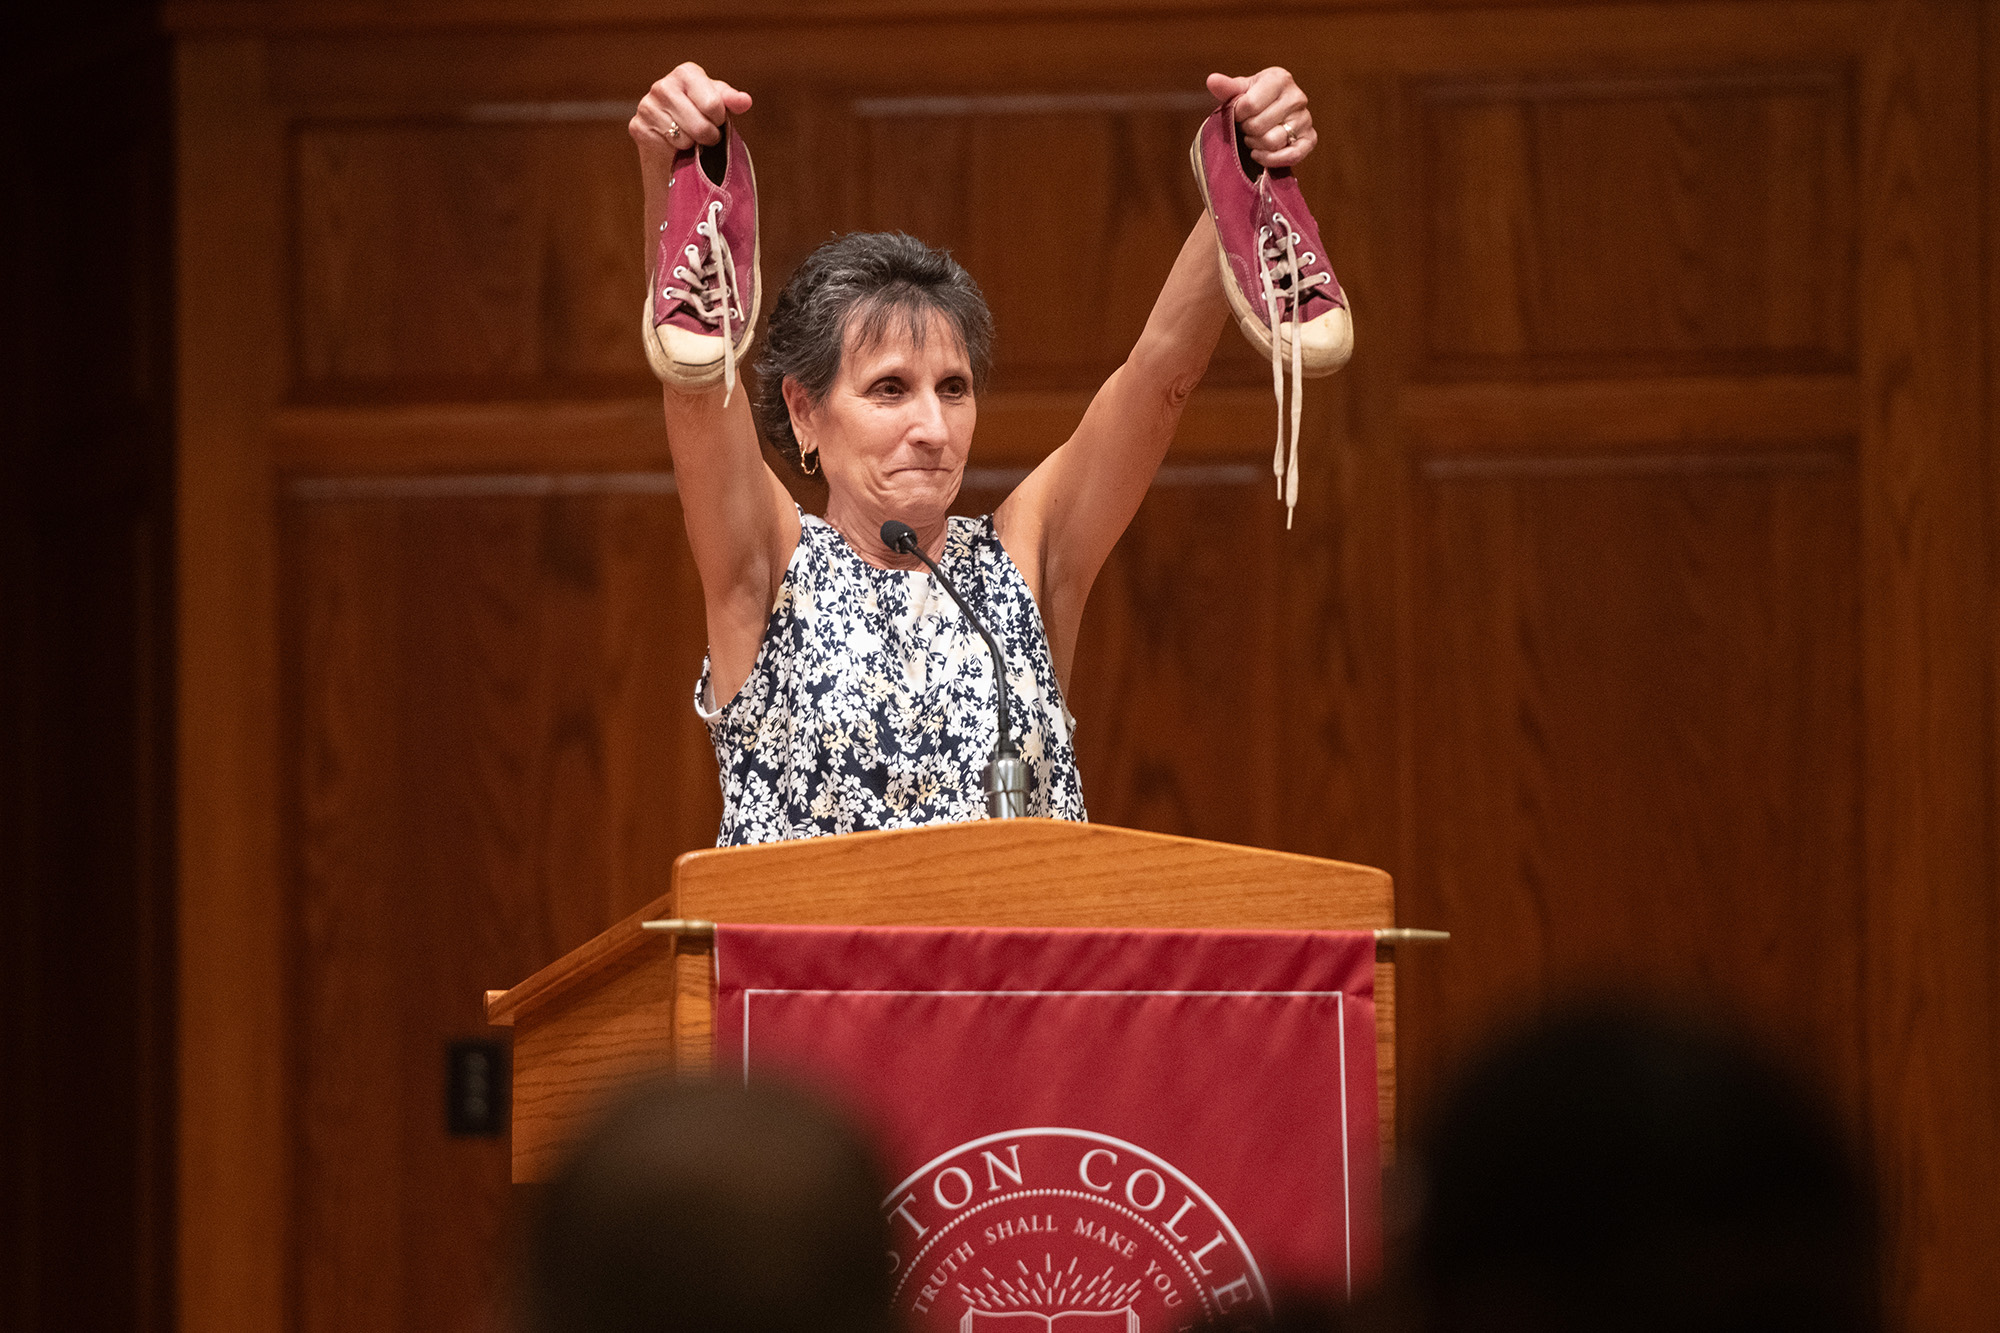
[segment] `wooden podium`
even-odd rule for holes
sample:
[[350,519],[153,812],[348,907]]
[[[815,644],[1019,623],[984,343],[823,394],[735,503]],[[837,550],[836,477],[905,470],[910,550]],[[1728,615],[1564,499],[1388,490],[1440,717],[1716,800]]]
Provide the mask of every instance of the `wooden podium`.
[[[707,1068],[712,1050],[712,936],[701,923],[1219,929],[1386,929],[1394,926],[1393,886],[1385,871],[1336,861],[1092,824],[1019,818],[690,852],[677,859],[667,894],[507,991],[487,991],[488,1022],[513,1026],[512,1173],[517,1184],[542,1180],[551,1173],[564,1143],[607,1093],[634,1075],[667,1067]],[[1384,1162],[1390,1160],[1394,1121],[1394,985],[1392,949],[1378,946],[1376,973],[1377,1060]],[[648,922],[679,922],[673,929],[647,929]]]

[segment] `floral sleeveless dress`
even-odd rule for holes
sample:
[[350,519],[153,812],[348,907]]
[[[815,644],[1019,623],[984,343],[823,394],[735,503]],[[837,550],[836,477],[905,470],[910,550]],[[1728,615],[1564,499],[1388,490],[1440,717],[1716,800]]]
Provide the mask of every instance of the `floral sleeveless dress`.
[[[724,801],[719,847],[979,818],[986,814],[981,776],[997,734],[992,660],[984,642],[929,571],[881,570],[867,563],[824,520],[802,514],[802,530],[750,675],[739,693],[721,708],[710,708],[710,665],[706,660],[694,699],[716,750]],[[1038,606],[987,518],[951,517],[940,566],[992,631],[1006,658],[1014,739],[1029,767],[1029,814],[1078,821],[1086,818],[1071,739],[1075,721],[1062,700]]]

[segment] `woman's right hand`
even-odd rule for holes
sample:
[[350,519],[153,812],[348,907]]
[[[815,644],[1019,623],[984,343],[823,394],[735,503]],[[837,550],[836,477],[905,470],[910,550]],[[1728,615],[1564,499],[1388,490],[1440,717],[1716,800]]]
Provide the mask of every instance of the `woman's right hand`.
[[720,141],[727,115],[747,112],[753,103],[750,95],[708,75],[699,65],[685,61],[652,87],[638,106],[627,129],[643,153],[663,153],[669,157],[698,143],[711,145]]

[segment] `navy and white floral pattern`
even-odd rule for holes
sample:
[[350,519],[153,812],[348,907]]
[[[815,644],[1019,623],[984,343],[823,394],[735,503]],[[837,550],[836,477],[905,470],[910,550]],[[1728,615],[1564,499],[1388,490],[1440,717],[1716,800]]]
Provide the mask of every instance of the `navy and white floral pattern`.
[[[881,570],[861,559],[834,528],[816,517],[802,515],[802,531],[748,680],[722,708],[711,711],[708,662],[696,689],[696,708],[709,726],[721,774],[724,808],[718,846],[983,818],[982,774],[997,731],[992,664],[986,645],[929,571]],[[1071,740],[1074,722],[1063,701],[1038,608],[1025,581],[998,539],[988,518],[952,517],[940,565],[992,630],[1006,657],[1014,738],[1030,770],[1029,814],[1078,820],[1086,818]]]

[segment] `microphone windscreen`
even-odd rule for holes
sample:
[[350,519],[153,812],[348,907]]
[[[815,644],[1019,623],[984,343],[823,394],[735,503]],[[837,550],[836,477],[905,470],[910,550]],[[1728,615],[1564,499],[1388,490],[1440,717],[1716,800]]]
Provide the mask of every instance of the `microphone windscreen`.
[[903,551],[915,548],[917,541],[915,532],[910,526],[900,521],[891,519],[883,523],[880,530],[880,536],[885,546],[894,551]]

